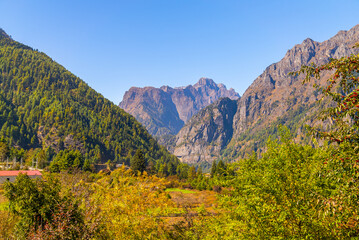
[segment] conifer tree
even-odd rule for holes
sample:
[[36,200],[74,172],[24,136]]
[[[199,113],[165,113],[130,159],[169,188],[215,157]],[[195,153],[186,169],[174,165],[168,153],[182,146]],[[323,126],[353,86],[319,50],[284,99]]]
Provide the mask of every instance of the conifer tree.
[[188,173],[188,178],[191,179],[195,179],[197,174],[196,175],[196,170],[194,166],[191,166]]
[[131,160],[130,164],[133,171],[137,173],[138,171],[142,173],[146,168],[146,161],[143,155],[142,150],[138,149],[135,154]]
[[214,161],[211,168],[211,177],[214,177],[216,172],[216,169],[217,165],[215,161]]
[[220,160],[217,165],[216,168],[216,174],[220,176],[224,175],[225,173],[226,167],[222,160]]

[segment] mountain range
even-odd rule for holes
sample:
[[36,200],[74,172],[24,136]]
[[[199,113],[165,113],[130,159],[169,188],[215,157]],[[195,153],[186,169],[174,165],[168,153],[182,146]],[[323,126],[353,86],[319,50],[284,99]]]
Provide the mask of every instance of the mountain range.
[[[227,100],[226,104],[222,102],[213,104],[204,109],[190,120],[187,125],[183,127],[173,141],[172,152],[184,162],[201,164],[210,163],[217,159],[223,159],[229,161],[234,161],[253,151],[261,151],[269,136],[277,136],[278,125],[284,125],[288,127],[296,138],[296,142],[309,142],[308,136],[304,133],[306,124],[313,125],[316,121],[317,114],[325,103],[319,104],[320,92],[313,87],[313,83],[302,84],[303,76],[296,77],[288,75],[288,73],[299,70],[302,65],[319,64],[327,63],[332,58],[339,58],[359,52],[352,47],[359,41],[359,24],[348,31],[340,31],[335,36],[324,42],[317,42],[308,38],[288,51],[280,61],[267,67],[261,75],[250,85],[241,98],[235,101]],[[218,131],[215,139],[210,133],[213,129]],[[327,77],[323,76],[320,82],[315,82],[324,85]],[[222,126],[226,131],[220,130]]]
[[[0,28],[0,139],[16,149],[31,151],[35,149],[50,149],[55,154],[65,149],[78,151],[86,158],[94,162],[104,162],[108,160],[123,161],[132,157],[136,150],[141,149],[148,160],[158,168],[167,163],[178,165],[178,159],[172,155],[153,138],[149,133],[158,137],[161,143],[183,162],[207,167],[215,160],[235,161],[254,151],[261,152],[269,136],[278,136],[278,124],[286,125],[294,135],[297,142],[307,142],[311,140],[305,134],[304,124],[315,124],[316,115],[325,103],[318,104],[321,92],[310,84],[302,84],[302,78],[288,75],[292,71],[299,70],[302,65],[327,63],[332,58],[338,58],[359,52],[352,46],[359,41],[359,24],[348,31],[341,31],[327,41],[317,42],[308,38],[288,51],[280,61],[267,67],[261,75],[252,83],[241,97],[232,89],[228,89],[222,84],[216,84],[212,79],[202,78],[196,84],[183,87],[172,88],[168,86],[138,88],[134,87],[127,91],[119,107],[113,104],[91,88],[83,81],[68,71],[45,54],[15,41]],[[317,84],[324,84],[327,78],[324,76]]]
[[216,84],[212,79],[206,78],[201,78],[196,84],[183,87],[178,87],[174,88],[167,86],[162,86],[161,88],[147,87],[141,88],[133,87],[126,92],[119,106],[132,115],[140,122],[144,125],[151,134],[157,136],[161,136],[171,134],[173,135],[179,133],[178,132],[190,118],[200,110],[221,98],[226,97],[233,99],[239,99],[241,96],[232,89],[227,90],[226,86],[222,84]]
[[[184,162],[206,166],[210,165],[214,161],[220,159],[228,161],[234,161],[253,151],[262,151],[269,136],[277,136],[278,125],[285,125],[291,130],[297,142],[307,142],[311,140],[305,133],[305,124],[315,124],[317,114],[323,106],[317,103],[321,93],[310,84],[302,84],[302,76],[296,77],[288,75],[288,73],[299,70],[302,65],[308,65],[312,63],[319,64],[327,63],[332,58],[339,58],[358,52],[352,48],[355,43],[359,41],[359,24],[348,31],[340,31],[330,39],[322,42],[317,42],[309,38],[305,39],[302,43],[296,45],[286,53],[279,62],[269,65],[260,76],[256,78],[241,97],[236,99],[221,99],[201,110],[186,123],[176,135],[161,141],[167,148]],[[324,75],[319,84],[324,84],[327,79]],[[142,115],[141,111],[136,111],[137,116]],[[156,115],[156,109],[152,109],[152,114]],[[131,112],[131,108],[126,110]]]

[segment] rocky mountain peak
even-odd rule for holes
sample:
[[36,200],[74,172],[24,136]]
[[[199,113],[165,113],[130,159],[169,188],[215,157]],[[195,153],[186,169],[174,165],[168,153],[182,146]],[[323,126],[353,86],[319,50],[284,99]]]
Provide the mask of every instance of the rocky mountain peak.
[[163,86],[159,88],[161,89],[161,90],[165,92],[168,92],[172,90],[174,88],[172,88],[168,86]]
[[316,42],[310,38],[306,38],[303,42],[302,45],[306,46],[307,45],[312,45]]
[[349,39],[358,40],[359,30],[359,24],[355,26],[354,27],[347,31],[342,30],[338,32],[335,36],[328,40],[323,42],[323,43],[330,42],[338,43],[339,42],[345,42]]
[[194,85],[189,85],[185,87],[180,87],[174,88],[167,86],[163,86],[160,88],[147,87],[143,88],[139,88],[133,87],[125,93],[123,100],[119,105],[123,109],[134,116],[139,121],[146,126],[150,133],[158,136],[168,134],[176,134],[191,117],[203,108],[223,97],[227,97],[233,100],[240,98],[239,94],[232,89],[227,90],[224,84],[216,84],[211,78],[202,78]]
[[[209,162],[219,158],[222,152],[231,160],[264,146],[264,142],[267,137],[266,132],[278,122],[291,128],[292,132],[301,132],[302,126],[318,111],[316,103],[319,97],[313,88],[311,84],[302,84],[303,76],[297,77],[289,76],[288,73],[299,70],[301,66],[313,63],[320,65],[326,63],[332,58],[338,58],[358,53],[359,49],[351,48],[355,43],[359,42],[359,24],[348,31],[341,31],[327,41],[317,42],[308,38],[288,51],[281,60],[268,66],[261,75],[257,77],[235,104],[229,102],[221,107],[219,100],[201,111],[190,120],[186,124],[175,137],[175,146],[170,146],[173,153],[186,162],[200,164],[204,161]],[[201,79],[201,83],[205,83],[205,79]],[[321,81],[326,82],[325,77]],[[226,135],[220,134],[226,131]]]
[[213,79],[207,78],[201,77],[203,78],[200,78],[198,82],[193,86],[196,88],[202,87],[204,86],[208,86],[213,87],[218,85],[212,80]]
[[[301,79],[288,76],[289,72],[299,70],[302,65],[309,65],[310,63],[321,64],[327,63],[332,58],[338,58],[352,54],[358,51],[352,48],[355,43],[359,41],[359,24],[348,31],[341,31],[333,37],[326,41],[322,42],[317,42],[309,38],[305,39],[301,44],[298,44],[288,51],[282,60],[269,66],[251,85],[245,92],[239,101],[237,113],[234,118],[235,135],[239,135],[249,128],[251,124],[255,123],[261,119],[263,124],[270,119],[274,119],[284,114],[294,106],[289,102],[294,101],[297,103],[306,101],[306,99],[312,99],[311,96],[305,96],[304,92],[314,90],[307,90],[301,83]],[[275,102],[281,103],[281,107],[274,108],[271,106],[276,106]],[[290,91],[287,89],[295,89]]]

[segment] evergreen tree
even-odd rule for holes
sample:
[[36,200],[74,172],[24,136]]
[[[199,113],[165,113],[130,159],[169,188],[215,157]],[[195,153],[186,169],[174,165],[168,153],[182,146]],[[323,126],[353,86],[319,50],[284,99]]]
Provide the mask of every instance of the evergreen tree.
[[191,180],[196,178],[196,170],[194,166],[191,166],[188,173],[188,178],[191,179]]
[[175,175],[176,174],[176,170],[175,165],[171,162],[169,162],[168,165],[167,169],[168,167],[168,174],[171,175]]
[[90,159],[85,159],[83,167],[84,172],[85,171],[91,171],[91,166],[89,160]]
[[146,161],[143,155],[142,150],[138,149],[135,154],[131,160],[131,168],[136,174],[138,171],[142,173],[146,168]]
[[220,160],[217,165],[216,168],[216,174],[220,176],[224,176],[226,172],[226,167],[223,161],[221,160]]
[[[92,89],[84,82],[47,56],[17,42],[6,36],[0,36],[0,139],[7,141],[5,145],[0,143],[0,161],[5,161],[10,155],[7,150],[7,146],[11,149],[15,147],[27,150],[33,149],[35,154],[39,150],[49,148],[54,149],[46,153],[46,161],[41,162],[41,166],[45,166],[54,159],[59,160],[52,168],[57,171],[66,168],[81,168],[85,159],[92,163],[105,162],[109,159],[113,160],[126,159],[126,156],[132,156],[125,163],[129,166],[133,153],[138,149],[142,149],[143,154],[148,161],[154,161],[163,157],[165,164],[172,162],[177,167],[179,160],[173,156],[163,147],[156,142],[141,124],[117,106]],[[78,158],[67,157],[62,153],[61,159],[55,156],[66,150],[79,151],[83,156]]]
[[215,161],[214,161],[211,168],[211,177],[214,177],[216,172],[216,168],[217,166]]

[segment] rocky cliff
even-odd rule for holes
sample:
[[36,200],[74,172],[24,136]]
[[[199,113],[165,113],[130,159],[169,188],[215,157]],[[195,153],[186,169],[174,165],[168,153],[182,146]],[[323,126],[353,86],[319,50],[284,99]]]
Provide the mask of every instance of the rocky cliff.
[[227,90],[226,86],[222,84],[217,84],[211,79],[205,78],[201,78],[196,84],[183,87],[172,88],[168,86],[163,86],[160,88],[147,87],[143,88],[133,87],[125,93],[124,97],[119,106],[132,115],[145,126],[152,135],[159,136],[169,134],[176,134],[193,115],[203,108],[223,97],[227,97],[235,100],[239,98],[239,95],[232,89]]
[[175,148],[173,153],[177,156],[184,162],[190,163],[207,162],[213,162],[213,160],[217,158],[223,148],[228,144],[232,137],[233,133],[233,118],[237,108],[237,102],[228,98],[222,98],[199,112],[196,116],[191,118],[187,124],[182,128],[175,138]]
[[235,135],[238,135],[246,130],[252,125],[262,119],[263,123],[267,123],[282,115],[297,105],[311,103],[317,99],[313,95],[314,90],[310,84],[302,85],[302,78],[288,76],[289,72],[299,70],[302,65],[309,65],[310,63],[321,64],[328,62],[330,58],[338,58],[349,55],[354,53],[353,45],[359,41],[359,24],[349,31],[341,31],[330,39],[321,43],[308,39],[304,40],[302,44],[297,45],[288,51],[282,60],[269,66],[250,86],[245,92],[239,101],[237,112],[234,118],[234,127]]
[[[172,147],[172,152],[185,162],[192,163],[197,163],[204,161],[210,162],[217,158],[224,158],[231,161],[241,157],[245,154],[264,146],[265,142],[270,135],[275,135],[278,124],[287,125],[293,133],[299,136],[302,132],[304,123],[311,123],[320,107],[316,104],[319,97],[317,91],[309,84],[302,84],[303,76],[297,77],[289,76],[288,73],[299,70],[302,65],[307,65],[311,63],[322,64],[327,62],[332,58],[338,58],[359,52],[351,47],[359,40],[359,24],[348,31],[341,31],[329,40],[319,43],[308,38],[288,51],[282,60],[267,67],[263,73],[250,85],[241,98],[237,100],[234,114],[232,108],[224,108],[229,112],[220,112],[220,116],[233,116],[232,125],[228,125],[225,118],[217,117],[217,123],[203,113],[209,114],[210,109],[216,109],[218,103],[212,104],[191,119],[176,137],[176,145]],[[226,126],[226,131],[217,131],[222,135],[212,139],[207,132],[219,126]],[[229,141],[227,132],[233,132]],[[218,138],[227,140],[218,144]],[[325,82],[326,76],[323,76],[321,83]],[[303,141],[303,135],[296,138]]]

